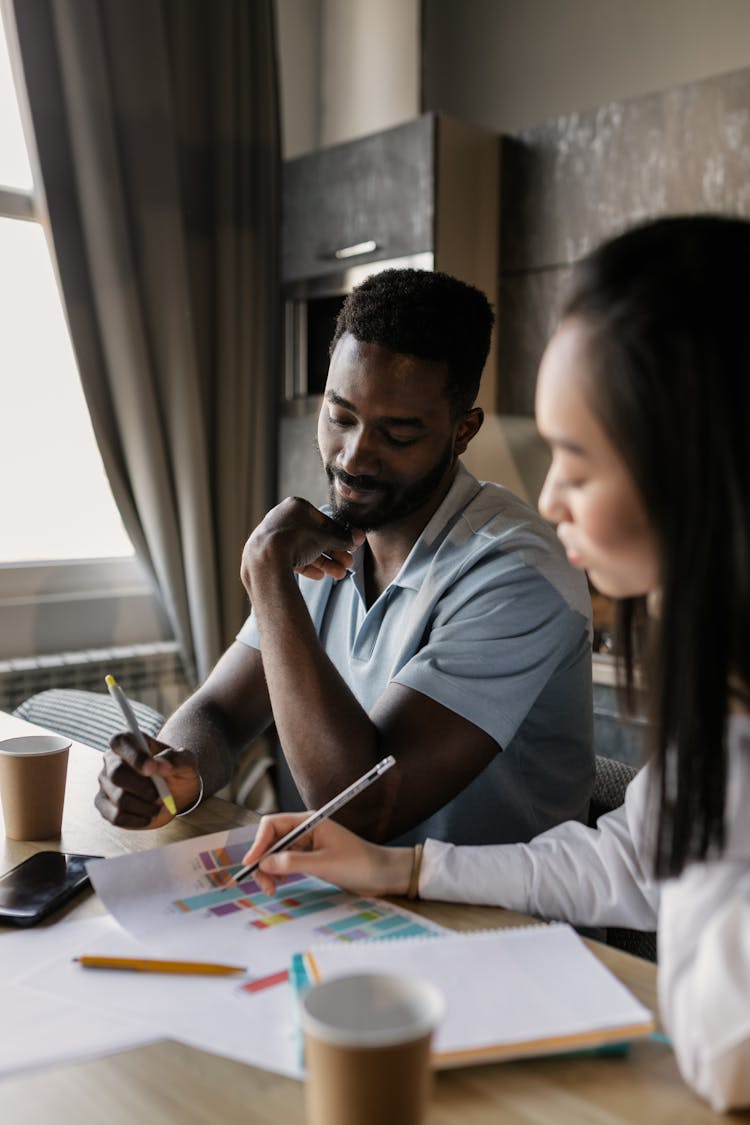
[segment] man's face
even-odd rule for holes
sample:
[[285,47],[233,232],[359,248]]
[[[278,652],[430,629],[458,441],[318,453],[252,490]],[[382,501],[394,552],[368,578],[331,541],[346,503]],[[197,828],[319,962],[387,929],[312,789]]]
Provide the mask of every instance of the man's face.
[[453,418],[445,391],[447,375],[445,364],[394,353],[375,344],[363,343],[346,332],[337,344],[331,360],[318,427],[318,444],[328,481],[334,518],[363,530],[375,530],[419,513],[428,518],[448,490],[457,453],[467,444],[456,439],[463,424]]

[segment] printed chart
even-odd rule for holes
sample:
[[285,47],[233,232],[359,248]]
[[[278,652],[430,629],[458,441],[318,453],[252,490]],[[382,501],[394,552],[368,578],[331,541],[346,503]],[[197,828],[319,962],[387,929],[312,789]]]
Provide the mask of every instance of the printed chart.
[[[316,910],[344,906],[345,912],[338,910],[335,920],[314,927],[310,940],[335,940],[349,943],[375,939],[435,936],[435,931],[417,920],[383,904],[364,899],[351,901],[351,896],[339,891],[337,896],[345,902],[330,901],[315,905]],[[257,909],[276,909],[269,919],[256,919],[252,924],[257,927],[277,924],[281,920],[290,920],[311,913],[309,905],[305,905],[305,891],[295,888],[294,897],[272,900],[273,905],[259,904]],[[256,979],[240,986],[242,991],[253,994],[284,982],[289,978],[288,970],[283,970]],[[302,882],[309,884],[310,896],[327,895],[336,889],[316,881],[302,877]],[[301,910],[303,914],[295,914],[295,910]]]
[[351,941],[422,936],[433,936],[436,931],[410,917],[370,900],[358,900],[350,905],[352,914],[315,928],[315,933],[322,938]]
[[[350,894],[320,880],[302,875],[290,875],[279,882],[279,887],[273,896],[266,895],[252,877],[234,887],[230,877],[239,868],[246,845],[199,852],[198,860],[211,889],[174,900],[174,906],[183,913],[201,911],[219,917],[245,912],[248,923],[259,931],[326,911],[338,910],[339,914],[334,921],[315,927],[315,935],[325,938],[352,941],[386,937],[423,936],[434,931],[413,918],[381,904],[365,899],[353,899]],[[344,916],[340,916],[341,907],[346,909]]]
[[274,895],[268,896],[251,876],[236,886],[233,879],[249,847],[248,828],[173,843],[164,847],[105,860],[92,861],[88,869],[99,897],[125,931],[182,959],[201,960],[210,947],[212,959],[246,966],[250,980],[238,986],[251,993],[262,992],[286,980],[292,955],[319,941],[352,942],[384,938],[421,937],[439,932],[442,928],[388,902],[357,896],[311,876],[291,875],[278,883]]
[[223,885],[218,889],[214,889],[175,900],[175,906],[184,913],[204,910],[218,918],[244,911],[249,913],[249,922],[260,930],[338,906],[347,898],[346,894],[336,888],[313,879],[291,875],[281,882],[275,895],[267,896],[252,878],[235,887]]

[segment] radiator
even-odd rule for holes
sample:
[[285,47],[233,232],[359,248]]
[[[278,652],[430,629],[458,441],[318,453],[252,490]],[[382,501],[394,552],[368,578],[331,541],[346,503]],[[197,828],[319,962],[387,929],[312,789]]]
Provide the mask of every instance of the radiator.
[[176,641],[150,643],[11,659],[0,661],[0,710],[11,711],[29,696],[50,688],[72,688],[106,692],[104,679],[107,674],[113,674],[127,695],[152,707],[167,716],[190,694]]

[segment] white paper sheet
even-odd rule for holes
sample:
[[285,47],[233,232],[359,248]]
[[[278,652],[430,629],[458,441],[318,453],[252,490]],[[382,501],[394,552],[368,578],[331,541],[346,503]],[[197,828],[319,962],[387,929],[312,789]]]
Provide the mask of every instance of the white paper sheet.
[[444,932],[442,927],[382,901],[360,898],[314,878],[294,877],[283,884],[271,900],[249,879],[240,888],[223,889],[229,871],[237,869],[249,844],[249,829],[243,828],[183,841],[150,851],[90,862],[87,867],[97,894],[124,929],[140,939],[157,940],[161,948],[182,956],[246,965],[253,979],[289,969],[291,955],[314,942],[334,938],[350,941],[366,938],[420,936]]
[[444,992],[446,1014],[435,1036],[434,1051],[450,1063],[457,1052],[496,1050],[495,1057],[511,1057],[539,1044],[542,1051],[572,1049],[578,1040],[606,1042],[648,1034],[654,1017],[594,955],[569,925],[557,924],[446,935],[438,940],[349,945],[327,943],[311,947],[306,957],[322,980],[354,972],[371,971],[403,973],[429,979]]
[[[363,968],[408,971],[433,978],[447,992],[448,1013],[435,1042],[438,1050],[447,1052],[499,1041],[499,1017],[519,1042],[541,1033],[570,1035],[588,1028],[598,1019],[625,1025],[649,1016],[566,927],[544,927],[488,934],[458,935],[381,901],[361,899],[316,880],[299,879],[282,886],[271,900],[248,884],[242,893],[218,890],[227,869],[238,865],[249,841],[246,829],[238,829],[114,859],[90,862],[93,886],[119,920],[108,916],[1,935],[0,994],[4,1019],[0,1053],[0,1074],[97,1055],[167,1038],[294,1077],[302,1076],[295,999],[291,985],[267,980],[287,971],[293,953],[314,948],[324,975]],[[239,977],[184,976],[86,969],[72,959],[85,954],[140,957],[180,957],[247,964],[249,973]],[[414,941],[372,942],[374,934],[417,934]]]
[[[148,1040],[168,1038],[294,1077],[301,1076],[295,999],[288,983],[253,994],[242,988],[249,978],[158,974],[83,968],[73,957],[89,954],[134,957],[164,957],[166,950],[156,941],[142,941],[125,932],[110,916],[64,927],[76,932],[58,935],[56,954],[39,962],[32,947],[14,957],[17,987],[32,998],[35,1012],[48,1001],[52,1011],[69,1012],[70,1029],[57,1043],[71,1040],[77,1047],[67,1055],[52,1058],[55,1062],[95,1052],[96,1039],[88,1034],[88,1026],[114,1028],[108,1033],[115,1049]],[[137,1035],[134,1041],[118,1039],[117,1028]],[[19,1055],[29,1047],[20,1046]]]
[[164,1037],[149,1019],[144,1019],[144,1011],[133,1014],[107,1010],[96,997],[92,1004],[73,991],[67,995],[57,989],[38,988],[27,982],[28,975],[46,972],[59,979],[93,926],[98,936],[105,929],[120,929],[111,919],[63,923],[52,926],[3,934],[0,940],[0,1008],[3,1018],[0,1036],[0,1076],[22,1071],[96,1056],[141,1045]]
[[[87,865],[95,889],[113,916],[12,935],[5,978],[39,998],[72,1012],[73,1042],[88,1044],[83,1025],[90,1011],[111,1027],[114,1040],[118,1026],[137,1040],[137,1034],[178,1040],[206,1050],[291,1076],[302,1076],[295,999],[291,986],[284,981],[293,954],[322,939],[351,941],[378,936],[443,933],[439,926],[379,900],[362,899],[317,880],[300,878],[286,883],[271,900],[250,880],[241,890],[221,891],[228,870],[238,867],[250,841],[249,829],[237,829],[108,860],[94,860]],[[245,977],[180,976],[83,968],[72,959],[85,954],[140,957],[172,957],[247,965]]]

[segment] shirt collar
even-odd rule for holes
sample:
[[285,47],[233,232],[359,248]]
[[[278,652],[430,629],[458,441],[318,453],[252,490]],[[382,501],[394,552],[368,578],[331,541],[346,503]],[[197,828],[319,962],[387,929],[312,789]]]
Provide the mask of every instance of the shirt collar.
[[[447,535],[456,515],[460,514],[479,491],[481,486],[478,481],[459,460],[451,487],[441,503],[431,517],[390,585],[404,588],[419,589],[426,566],[434,554],[439,542]],[[362,574],[365,543],[354,552],[353,572]],[[354,576],[350,571],[350,578]]]

